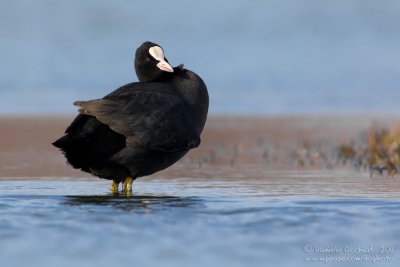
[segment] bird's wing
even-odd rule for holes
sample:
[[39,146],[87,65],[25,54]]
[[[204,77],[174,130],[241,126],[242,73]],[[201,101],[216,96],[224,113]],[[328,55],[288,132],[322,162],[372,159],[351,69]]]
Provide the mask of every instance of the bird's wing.
[[101,122],[107,125],[113,130],[127,137],[127,145],[133,147],[172,152],[193,148],[198,146],[200,142],[199,134],[196,130],[190,123],[187,112],[188,107],[181,97],[174,93],[174,88],[162,83],[133,83],[119,89],[102,99],[86,101],[77,101],[74,104],[80,107],[78,112],[96,117]]

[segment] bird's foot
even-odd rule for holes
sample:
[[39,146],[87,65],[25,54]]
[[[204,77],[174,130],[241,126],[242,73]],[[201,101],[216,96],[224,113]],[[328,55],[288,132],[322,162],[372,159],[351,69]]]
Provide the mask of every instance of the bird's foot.
[[123,190],[126,192],[132,192],[132,188],[133,178],[131,177],[126,177],[123,182]]
[[113,193],[118,193],[119,183],[119,181],[113,180],[113,181],[110,187],[110,191]]
[[133,197],[132,191],[122,191],[121,193],[121,197],[122,196],[126,198],[130,198]]

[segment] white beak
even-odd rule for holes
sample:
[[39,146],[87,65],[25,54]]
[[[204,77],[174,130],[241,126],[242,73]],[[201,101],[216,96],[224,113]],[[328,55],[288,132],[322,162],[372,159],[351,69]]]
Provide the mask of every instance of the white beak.
[[174,72],[174,71],[170,64],[168,64],[165,60],[161,60],[156,66],[160,69],[167,72]]
[[164,54],[162,49],[158,46],[154,46],[149,49],[149,54],[155,59],[159,61],[160,61],[156,66],[160,69],[167,72],[173,72],[173,69],[165,60]]

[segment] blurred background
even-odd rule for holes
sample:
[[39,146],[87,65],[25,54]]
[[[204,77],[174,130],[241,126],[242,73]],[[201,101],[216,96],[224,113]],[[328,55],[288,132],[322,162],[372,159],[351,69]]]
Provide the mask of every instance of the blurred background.
[[144,41],[149,40],[159,43],[164,49],[168,59],[174,66],[184,62],[186,67],[200,74],[208,85],[211,99],[210,111],[211,115],[251,115],[365,113],[400,114],[400,48],[400,2],[393,0],[380,1],[364,0],[282,0],[260,1],[235,0],[229,1],[187,1],[171,0],[167,1],[89,0],[85,1],[20,0],[0,2],[0,96],[1,100],[0,115],[23,114],[49,115],[74,114],[76,110],[72,101],[99,98],[122,85],[137,80],[133,67],[134,50]]

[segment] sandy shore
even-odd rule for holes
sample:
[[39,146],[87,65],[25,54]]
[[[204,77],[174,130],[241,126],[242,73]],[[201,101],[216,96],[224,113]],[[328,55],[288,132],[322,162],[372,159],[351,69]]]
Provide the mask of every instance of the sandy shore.
[[[228,173],[234,174],[236,169],[243,171],[244,168],[253,169],[255,173],[260,173],[265,170],[284,169],[294,169],[299,168],[298,159],[305,147],[315,144],[319,144],[320,153],[332,154],[335,146],[343,142],[347,142],[369,128],[374,121],[389,124],[399,123],[395,118],[361,118],[353,117],[349,118],[339,117],[279,117],[257,118],[235,117],[210,117],[202,136],[202,145],[197,149],[193,150],[184,158],[170,168],[155,175],[157,177],[179,176],[190,177],[213,175],[225,175],[223,170],[229,169]],[[2,117],[0,121],[0,179],[8,179],[14,177],[90,177],[90,175],[73,169],[67,165],[63,155],[50,143],[61,136],[73,117]],[[312,162],[306,162],[302,168],[325,168],[329,163],[317,158]]]

